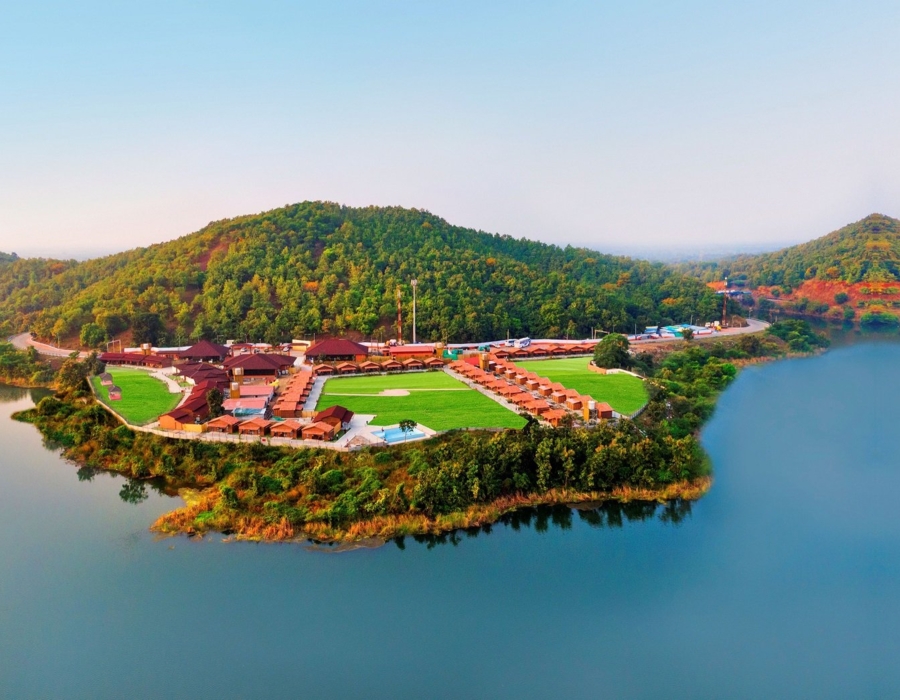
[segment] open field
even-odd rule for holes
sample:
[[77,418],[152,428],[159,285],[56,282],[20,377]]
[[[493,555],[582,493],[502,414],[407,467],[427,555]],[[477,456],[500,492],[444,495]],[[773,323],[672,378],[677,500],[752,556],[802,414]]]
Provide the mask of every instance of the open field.
[[112,376],[114,383],[122,389],[122,400],[112,401],[108,398],[107,387],[101,385],[98,377],[92,377],[91,380],[98,398],[119,413],[131,423],[137,425],[143,425],[154,421],[162,414],[172,410],[179,402],[181,395],[170,393],[165,383],[153,377],[146,371],[127,368],[106,368]]
[[[375,414],[372,425],[391,425],[405,419],[411,419],[437,431],[459,428],[520,428],[526,423],[520,416],[446,374],[439,372],[336,378],[327,380],[316,410],[321,410],[334,405],[341,405],[357,413]],[[380,395],[384,391],[405,395]]]
[[642,407],[648,400],[647,392],[642,380],[627,374],[599,374],[588,369],[589,357],[525,361],[517,361],[515,364],[574,390],[590,396],[597,401],[607,403],[617,412],[628,415]]

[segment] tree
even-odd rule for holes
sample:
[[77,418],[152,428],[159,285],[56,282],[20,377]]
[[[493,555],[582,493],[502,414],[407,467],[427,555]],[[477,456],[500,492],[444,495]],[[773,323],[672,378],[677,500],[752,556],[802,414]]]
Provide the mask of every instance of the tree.
[[686,341],[690,341],[693,339],[694,335],[693,329],[689,328],[684,328],[681,332],[682,338]]
[[223,415],[224,411],[223,405],[224,401],[224,397],[222,391],[216,387],[207,392],[206,397],[207,404],[209,408],[209,417],[212,419]]
[[106,337],[106,333],[102,327],[95,323],[91,322],[82,326],[80,333],[80,341],[83,346],[91,348],[95,348],[105,341]]
[[845,292],[837,292],[834,297],[834,301],[838,304],[842,304],[846,303],[849,299],[849,295]]
[[628,369],[632,364],[632,359],[629,350],[630,345],[626,336],[620,334],[612,333],[607,335],[596,345],[594,353],[594,363],[597,367],[610,368],[617,368]]
[[415,429],[417,425],[416,421],[409,419],[404,419],[399,422],[399,428],[403,433],[405,442],[407,435]]
[[88,369],[85,363],[80,362],[77,353],[72,353],[63,363],[58,373],[57,378],[59,386],[63,391],[73,390],[80,388],[87,376]]
[[158,345],[163,332],[163,324],[158,314],[150,313],[139,313],[134,316],[132,320],[132,328],[134,341],[138,343],[150,343],[153,345]]

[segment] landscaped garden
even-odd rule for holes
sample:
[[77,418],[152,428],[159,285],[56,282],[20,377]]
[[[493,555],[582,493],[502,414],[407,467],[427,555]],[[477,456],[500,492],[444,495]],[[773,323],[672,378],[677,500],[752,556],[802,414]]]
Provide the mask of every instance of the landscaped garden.
[[437,431],[461,428],[522,428],[526,422],[522,417],[443,372],[433,372],[338,378],[328,378],[316,408],[322,410],[333,405],[340,405],[360,414],[375,414],[372,425],[393,425],[405,419],[411,419]]
[[585,357],[526,361],[515,361],[516,365],[580,393],[591,396],[595,401],[607,403],[616,411],[624,415],[630,415],[648,402],[648,395],[643,380],[628,374],[601,374],[588,369],[589,359]]
[[99,377],[95,376],[90,378],[97,395],[101,401],[112,408],[129,422],[135,425],[143,425],[153,422],[162,414],[172,410],[178,404],[182,394],[171,394],[166,383],[153,377],[147,371],[129,368],[107,368],[107,372],[112,376],[114,384],[121,389],[121,400],[113,400],[109,398],[108,387],[101,385]]

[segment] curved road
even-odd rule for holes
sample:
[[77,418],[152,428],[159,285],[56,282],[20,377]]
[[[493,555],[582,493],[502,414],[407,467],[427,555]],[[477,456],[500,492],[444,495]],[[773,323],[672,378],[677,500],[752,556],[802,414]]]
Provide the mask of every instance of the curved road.
[[[23,350],[33,346],[39,354],[52,357],[67,357],[76,350],[62,348],[39,342],[33,339],[29,333],[23,333],[9,338],[9,342],[16,348]],[[84,358],[88,356],[88,352],[79,352],[79,357]]]

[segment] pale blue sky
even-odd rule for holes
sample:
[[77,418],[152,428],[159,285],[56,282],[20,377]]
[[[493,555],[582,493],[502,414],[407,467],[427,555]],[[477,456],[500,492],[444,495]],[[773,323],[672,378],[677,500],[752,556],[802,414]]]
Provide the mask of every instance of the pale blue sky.
[[27,254],[79,255],[118,250],[177,237],[214,220],[308,199],[425,208],[459,225],[554,242],[580,244],[603,250],[752,245],[810,239],[874,211],[900,216],[900,50],[900,3],[894,2],[483,2],[442,1],[394,2],[332,0],[316,4],[298,2],[4,3],[0,23],[0,249]]

